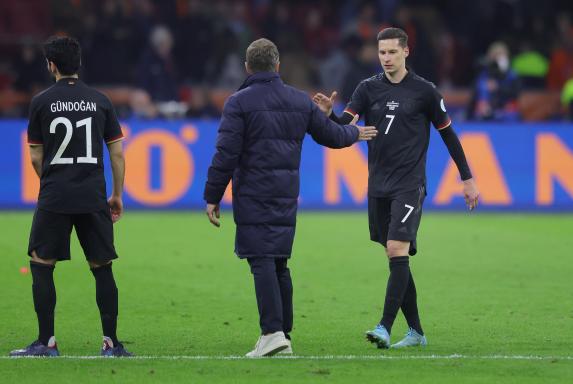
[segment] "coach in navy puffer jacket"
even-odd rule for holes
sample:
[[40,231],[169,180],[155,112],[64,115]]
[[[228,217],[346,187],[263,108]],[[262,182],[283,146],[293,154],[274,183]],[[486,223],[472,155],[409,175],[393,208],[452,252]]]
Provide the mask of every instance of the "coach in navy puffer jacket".
[[207,203],[219,203],[232,176],[234,217],[237,227],[235,253],[242,258],[262,256],[271,257],[290,257],[295,231],[297,204],[299,193],[299,170],[303,140],[309,132],[317,142],[332,148],[346,147],[357,141],[359,132],[356,127],[333,124],[316,106],[307,94],[284,84],[276,72],[258,72],[249,76],[239,90],[228,99],[224,108],[216,145],[217,150],[210,167],[204,196]]
[[[283,331],[288,335],[292,322],[292,303],[283,302],[284,313],[276,313],[277,293],[279,302],[288,300],[288,290],[293,291],[285,261],[290,257],[295,233],[297,202],[299,194],[299,170],[303,140],[308,132],[320,144],[333,148],[349,147],[360,138],[366,140],[365,128],[352,125],[338,125],[325,116],[305,93],[283,83],[278,73],[278,51],[273,43],[264,38],[252,43],[247,50],[247,71],[251,74],[237,92],[229,97],[224,107],[216,144],[216,151],[209,169],[204,194],[204,198],[208,204],[207,213],[212,223],[218,226],[219,203],[231,178],[233,191],[233,212],[236,225],[235,253],[241,258],[248,258],[254,275],[263,335]],[[280,288],[280,292],[271,292],[276,288]],[[273,275],[269,281],[267,272]],[[278,277],[279,285],[275,284]]]

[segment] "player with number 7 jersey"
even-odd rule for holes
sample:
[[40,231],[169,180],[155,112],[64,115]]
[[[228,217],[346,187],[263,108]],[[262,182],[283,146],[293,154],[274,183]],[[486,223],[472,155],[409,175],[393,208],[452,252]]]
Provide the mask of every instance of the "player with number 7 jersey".
[[[80,64],[81,50],[77,40],[69,37],[52,37],[43,45],[48,71],[55,77],[56,83],[32,99],[28,127],[28,140],[33,167],[40,179],[40,190],[29,239],[28,252],[33,281],[32,290],[35,311],[37,315],[39,334],[37,339],[25,348],[12,351],[10,356],[58,356],[59,352],[55,341],[54,328],[56,296],[53,274],[57,261],[70,260],[70,242],[71,232],[74,228],[96,282],[96,301],[99,307],[103,334],[103,347],[100,353],[105,356],[131,356],[117,339],[118,291],[112,271],[112,260],[117,258],[113,236],[113,224],[121,217],[123,210],[122,196],[125,168],[122,146],[122,132],[111,102],[106,96],[83,83],[78,76]],[[108,149],[113,176],[112,196],[107,200],[103,160],[104,142]]]
[[367,339],[381,348],[390,348],[390,333],[397,313],[401,308],[411,329],[404,339],[391,346],[396,348],[427,345],[418,313],[417,295],[413,277],[409,265],[409,257],[417,253],[416,237],[422,215],[422,208],[426,192],[426,159],[429,143],[431,123],[438,130],[459,170],[464,186],[464,196],[470,210],[476,208],[479,194],[468,165],[460,142],[453,129],[442,97],[432,83],[417,75],[406,64],[406,58],[409,54],[407,33],[398,28],[387,28],[378,33],[378,54],[383,72],[362,81],[355,90],[341,117],[332,112],[334,92],[330,98],[320,93],[313,97],[314,102],[332,119],[343,124],[359,115],[364,118],[366,125],[375,125],[379,133],[368,145],[368,211],[370,239],[384,246],[390,268],[382,318],[373,330],[366,332]]

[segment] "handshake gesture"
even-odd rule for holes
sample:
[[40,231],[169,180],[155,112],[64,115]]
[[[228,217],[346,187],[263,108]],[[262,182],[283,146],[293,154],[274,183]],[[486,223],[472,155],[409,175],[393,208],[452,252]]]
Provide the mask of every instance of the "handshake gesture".
[[[321,93],[318,93],[313,96],[313,101],[326,116],[330,116],[332,112],[333,105],[337,92],[332,92],[331,96],[329,97]],[[378,132],[375,126],[359,126],[356,124],[359,118],[359,114],[355,114],[351,122],[347,124],[353,125],[359,130],[359,134],[358,141],[367,141],[371,140],[376,136]]]

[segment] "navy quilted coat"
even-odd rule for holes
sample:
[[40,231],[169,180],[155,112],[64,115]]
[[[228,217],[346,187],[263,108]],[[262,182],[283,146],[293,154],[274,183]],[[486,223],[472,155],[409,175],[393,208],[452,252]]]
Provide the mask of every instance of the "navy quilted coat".
[[204,194],[207,203],[219,204],[231,177],[233,182],[233,211],[236,228],[235,253],[241,258],[258,257],[290,257],[295,233],[297,207],[299,192],[299,170],[303,140],[308,132],[318,144],[334,148],[348,147],[358,140],[359,130],[351,125],[339,125],[331,121],[316,106],[307,94],[283,83],[277,72],[258,72],[248,77],[239,90],[228,98],[225,104],[216,142],[216,151],[209,169]]

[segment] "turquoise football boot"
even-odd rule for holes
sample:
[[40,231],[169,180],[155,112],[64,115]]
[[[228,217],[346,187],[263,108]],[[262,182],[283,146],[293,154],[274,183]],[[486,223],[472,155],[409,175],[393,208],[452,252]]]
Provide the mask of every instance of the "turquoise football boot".
[[368,331],[366,332],[366,336],[367,340],[374,344],[376,344],[378,348],[382,349],[386,349],[390,347],[390,336],[388,332],[384,326],[378,323],[374,330]]
[[395,344],[391,345],[391,348],[396,349],[401,348],[421,346],[424,347],[427,345],[427,340],[425,336],[420,334],[412,328],[409,329],[404,338]]

